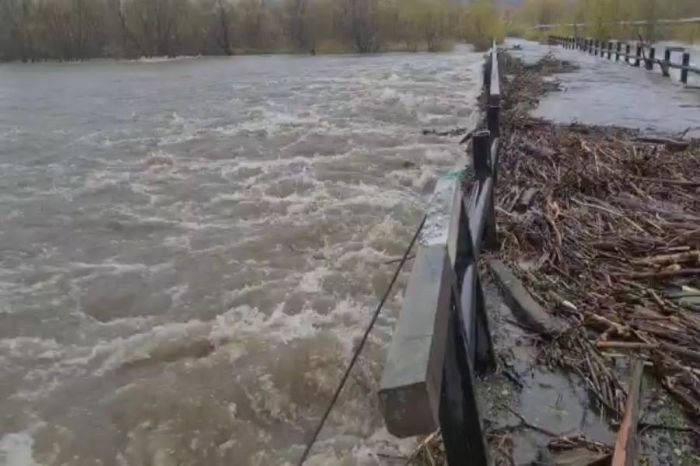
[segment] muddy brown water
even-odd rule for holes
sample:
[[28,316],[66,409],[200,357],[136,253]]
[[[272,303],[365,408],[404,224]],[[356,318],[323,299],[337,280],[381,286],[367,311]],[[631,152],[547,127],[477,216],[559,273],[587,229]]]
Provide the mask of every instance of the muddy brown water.
[[[271,465],[292,463],[300,455],[304,439],[324,409],[355,344],[394,268],[383,263],[401,254],[419,220],[436,179],[464,156],[454,140],[420,134],[423,128],[473,127],[482,55],[460,48],[447,54],[393,54],[371,57],[253,57],[185,59],[159,62],[103,62],[0,66],[0,387],[0,465]],[[405,454],[412,442],[399,442],[384,431],[376,404],[376,387],[404,287],[398,286],[393,295],[348,386],[322,434],[309,464],[378,464],[382,453]]]

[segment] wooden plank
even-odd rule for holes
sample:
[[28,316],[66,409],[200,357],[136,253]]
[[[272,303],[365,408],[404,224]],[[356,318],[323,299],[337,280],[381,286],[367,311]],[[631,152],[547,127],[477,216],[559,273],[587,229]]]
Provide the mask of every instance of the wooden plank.
[[389,432],[399,437],[429,434],[439,427],[439,405],[442,382],[446,340],[451,304],[451,295],[454,282],[454,276],[444,244],[419,248],[404,299],[404,304],[394,334],[382,376],[379,394],[380,406]]
[[425,224],[418,240],[418,244],[424,246],[441,245],[446,246],[448,243],[448,238],[450,231],[450,227],[452,207],[455,198],[455,194],[459,189],[460,180],[453,178],[442,177],[437,181],[434,191],[427,209],[427,216]]
[[617,438],[611,466],[635,466],[637,463],[637,428],[639,416],[642,380],[644,364],[642,360],[635,360],[633,365],[632,376],[628,390],[627,400],[624,418],[620,427]]
[[488,265],[490,269],[498,287],[502,291],[505,302],[513,311],[516,317],[533,330],[544,336],[553,336],[563,331],[566,327],[563,323],[548,313],[543,307],[539,305],[525,288],[522,283],[502,261],[498,260],[489,260]]

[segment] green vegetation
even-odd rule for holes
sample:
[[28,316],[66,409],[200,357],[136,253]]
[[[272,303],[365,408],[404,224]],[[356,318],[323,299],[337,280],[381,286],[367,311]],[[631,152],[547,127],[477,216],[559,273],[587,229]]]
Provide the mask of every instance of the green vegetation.
[[[514,13],[514,26],[509,27],[521,30],[526,29],[525,37],[539,39],[547,35],[529,28],[537,24],[561,24],[586,23],[582,30],[575,31],[581,34],[604,40],[616,38],[636,39],[640,35],[648,40],[675,39],[690,41],[700,39],[700,25],[692,24],[668,26],[656,23],[660,19],[670,19],[700,17],[700,1],[695,0],[529,0]],[[549,32],[556,34],[571,34],[575,32],[573,27],[561,27]],[[647,25],[622,25],[620,21],[647,21]]]
[[370,53],[386,50],[435,51],[450,48],[455,40],[468,40],[483,48],[489,45],[492,36],[502,37],[504,33],[499,12],[490,0],[476,0],[472,6],[462,7],[456,0],[0,0],[0,60],[79,60],[97,57],[129,57],[288,52],[295,53],[349,52]]

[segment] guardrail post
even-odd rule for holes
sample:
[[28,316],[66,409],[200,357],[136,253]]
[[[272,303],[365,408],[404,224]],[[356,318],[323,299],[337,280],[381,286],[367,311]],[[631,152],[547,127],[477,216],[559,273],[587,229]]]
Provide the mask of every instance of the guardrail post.
[[636,57],[634,62],[634,66],[636,67],[640,67],[641,62],[642,52],[643,49],[641,44],[637,44],[636,49]]
[[[493,140],[489,131],[480,131],[473,135],[472,142],[473,154],[473,167],[476,179],[479,183],[483,183],[487,178],[493,176],[495,185],[496,176],[496,167],[492,167],[492,161],[491,152],[493,145]],[[485,213],[485,219],[484,241],[486,249],[496,249],[498,245],[495,217],[494,194],[495,186],[489,194],[491,198]]]
[[451,311],[446,342],[445,355],[444,379],[440,402],[439,415],[439,420],[447,457],[447,464],[457,466],[470,464],[484,466],[490,464],[488,452],[483,431],[474,385],[475,379],[472,365],[466,349],[467,342],[463,332],[464,326],[461,320],[461,307],[458,299]]
[[491,81],[491,64],[492,62],[491,57],[493,52],[491,52],[485,62],[483,67],[484,73],[483,79],[484,87],[485,88],[487,93],[489,92]]
[[652,47],[649,50],[649,55],[647,60],[646,61],[646,69],[649,70],[653,70],[655,61],[655,49],[656,48]]
[[609,60],[612,59],[612,51],[613,49],[612,42],[609,41],[607,44],[608,55],[607,57]]
[[629,43],[626,43],[625,50],[625,63],[628,64],[629,64],[630,60],[629,60],[631,52],[631,47]]
[[619,62],[621,54],[621,46],[622,46],[621,42],[618,41],[616,45],[616,62]]
[[662,70],[663,76],[668,77],[670,77],[670,73],[671,57],[672,52],[670,48],[668,46],[666,49],[665,47],[664,58],[664,66],[662,66]]
[[491,170],[489,157],[490,153],[491,137],[490,131],[486,130],[482,130],[475,133],[472,138],[472,154],[473,168],[475,173],[475,177],[479,182],[486,180],[491,174]]
[[688,52],[684,52],[682,58],[681,81],[683,84],[687,84],[688,80],[690,61],[690,53]]
[[499,137],[500,133],[499,129],[500,123],[500,105],[494,105],[490,103],[487,112],[487,126],[490,133],[493,138]]
[[499,136],[500,116],[500,78],[498,58],[498,53],[494,42],[491,60],[491,69],[490,86],[487,92],[488,99],[487,120],[487,125],[492,138],[495,138]]

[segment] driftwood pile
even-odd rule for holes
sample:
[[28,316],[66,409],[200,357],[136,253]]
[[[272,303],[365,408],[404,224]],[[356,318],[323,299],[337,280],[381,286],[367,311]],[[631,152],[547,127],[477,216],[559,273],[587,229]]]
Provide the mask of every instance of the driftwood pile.
[[700,143],[671,136],[650,136],[633,130],[553,124],[528,117],[527,112],[543,92],[540,72],[512,62],[506,64],[503,140],[500,153],[497,212],[503,255],[539,302],[568,321],[572,329],[559,336],[546,354],[549,362],[572,369],[581,376],[602,407],[619,422],[625,413],[626,392],[612,368],[616,360],[625,361],[630,354],[640,357],[659,383],[682,404],[697,429],[700,419]]

